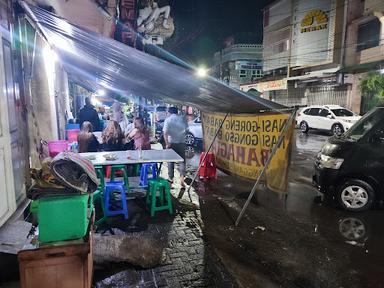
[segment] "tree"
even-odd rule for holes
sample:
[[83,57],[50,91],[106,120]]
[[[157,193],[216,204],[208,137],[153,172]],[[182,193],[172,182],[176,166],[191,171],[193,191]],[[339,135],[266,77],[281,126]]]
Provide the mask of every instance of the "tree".
[[370,97],[377,97],[382,98],[379,100],[384,100],[384,74],[380,74],[382,73],[375,71],[373,72],[369,72],[362,80],[360,86],[361,91],[363,95],[363,96]]
[[364,113],[375,107],[381,103],[384,103],[384,75],[376,71],[370,72],[361,80],[360,87],[362,94],[361,112]]

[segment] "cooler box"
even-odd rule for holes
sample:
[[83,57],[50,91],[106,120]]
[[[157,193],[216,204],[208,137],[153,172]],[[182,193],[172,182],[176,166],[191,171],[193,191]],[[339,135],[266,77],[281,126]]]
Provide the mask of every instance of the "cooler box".
[[92,198],[90,194],[81,195],[45,198],[33,201],[33,212],[37,213],[39,232],[39,241],[44,243],[49,242],[62,241],[82,238],[86,234],[89,224],[93,209]]
[[69,143],[76,142],[77,142],[77,138],[79,133],[80,133],[80,129],[69,129],[71,130],[66,130],[66,136]]
[[53,141],[48,141],[48,145],[49,153],[50,157],[54,157],[61,152],[67,151],[68,149],[68,141],[64,140],[55,140]]
[[65,129],[67,130],[76,129],[80,130],[80,124],[66,124]]

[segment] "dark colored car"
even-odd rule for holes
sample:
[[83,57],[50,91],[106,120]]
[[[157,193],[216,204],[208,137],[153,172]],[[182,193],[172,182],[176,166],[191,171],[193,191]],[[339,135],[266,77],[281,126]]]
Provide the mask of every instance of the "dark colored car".
[[377,107],[369,112],[347,131],[347,132],[340,136],[334,136],[329,139],[318,154],[315,161],[315,174],[313,177],[314,184],[319,188],[321,192],[330,194],[335,197],[343,208],[350,211],[361,211],[369,209],[377,200],[383,200],[384,182],[384,107]]

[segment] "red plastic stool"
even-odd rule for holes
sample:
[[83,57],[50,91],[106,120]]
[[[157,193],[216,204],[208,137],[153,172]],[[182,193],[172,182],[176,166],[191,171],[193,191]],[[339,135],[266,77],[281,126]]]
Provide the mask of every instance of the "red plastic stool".
[[[106,166],[106,178],[110,178],[111,174],[112,166]],[[124,176],[123,175],[122,171],[116,171],[115,174],[115,176],[120,177]]]
[[206,152],[202,152],[200,158],[200,162],[199,162],[201,166],[198,172],[198,175],[200,179],[209,179],[213,178],[217,179],[217,171],[215,159],[215,156],[213,152],[208,152],[206,158],[205,156]]

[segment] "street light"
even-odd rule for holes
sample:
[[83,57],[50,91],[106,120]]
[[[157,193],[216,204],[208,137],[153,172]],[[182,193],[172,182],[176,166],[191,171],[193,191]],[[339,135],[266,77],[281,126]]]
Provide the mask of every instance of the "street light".
[[199,67],[196,71],[196,75],[201,78],[205,78],[208,74],[208,69],[207,69],[204,67]]
[[98,96],[105,96],[106,92],[102,89],[98,89],[96,93]]

